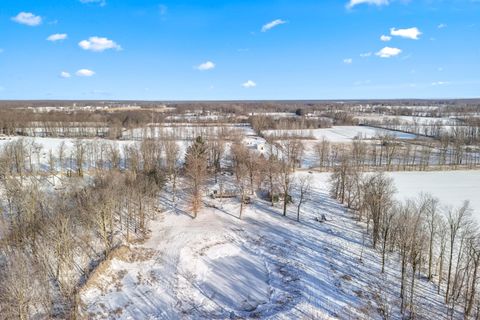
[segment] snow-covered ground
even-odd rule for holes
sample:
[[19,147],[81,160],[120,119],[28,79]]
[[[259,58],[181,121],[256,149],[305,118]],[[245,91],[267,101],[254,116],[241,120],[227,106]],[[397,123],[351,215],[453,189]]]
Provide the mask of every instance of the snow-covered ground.
[[272,117],[276,119],[293,117],[297,117],[296,113],[292,112],[265,112],[259,111],[261,112],[252,112],[248,114],[251,116],[263,116]]
[[421,193],[429,193],[438,198],[443,205],[453,207],[460,207],[465,200],[469,200],[473,211],[473,215],[478,223],[480,223],[480,170],[469,170],[467,171],[444,171],[422,172],[396,172],[388,173],[394,180],[397,191],[397,198],[402,199],[417,197]]
[[201,124],[193,125],[190,123],[167,123],[160,126],[155,126],[125,130],[122,134],[124,139],[140,139],[144,137],[166,137],[173,136],[179,139],[194,139],[198,136],[202,136],[206,137],[210,136],[214,136],[221,133],[231,135],[250,135],[255,134],[251,126],[247,124],[216,123],[210,124]]
[[[20,137],[18,135],[4,140],[0,140],[0,149],[8,143],[19,139],[23,139],[27,149],[34,144],[40,147],[39,149],[32,148],[33,152],[32,151],[33,158],[32,160],[33,164],[37,165],[39,159],[42,166],[47,166],[50,151],[54,157],[58,157],[58,153],[60,149],[62,142],[64,143],[64,147],[65,157],[69,158],[69,155],[75,151],[75,145],[76,141],[81,141],[86,147],[90,144],[97,147],[104,146],[109,146],[116,147],[122,156],[124,156],[124,151],[126,146],[131,146],[135,145],[139,146],[141,142],[136,140],[113,140],[97,138],[85,138],[81,139],[63,138]],[[179,157],[183,160],[187,149],[191,142],[192,141],[180,139],[176,142],[179,148]]]
[[455,124],[459,121],[454,118],[446,117],[440,118],[442,117],[430,117],[408,116],[398,116],[388,115],[366,114],[360,114],[354,117],[362,121],[398,121],[398,123],[407,124],[430,125],[434,124],[451,125]]
[[[131,245],[130,253],[120,255],[109,262],[81,292],[81,304],[86,318],[93,319],[230,319],[251,318],[274,319],[382,319],[377,308],[386,302],[393,307],[392,315],[398,319],[399,293],[398,279],[400,271],[394,257],[390,257],[385,274],[380,273],[380,255],[369,247],[364,224],[356,221],[351,213],[328,196],[327,185],[328,174],[297,173],[297,175],[311,175],[313,180],[312,198],[302,209],[301,222],[295,221],[295,207],[291,204],[286,218],[282,216],[280,206],[272,207],[266,202],[254,197],[252,204],[246,206],[242,220],[238,219],[239,203],[234,199],[205,199],[207,205],[193,221],[187,212],[188,204],[182,199],[174,209],[167,192],[160,199],[166,211],[151,223],[151,237],[143,244]],[[445,312],[441,295],[437,295],[433,285],[420,278],[416,283],[417,316],[421,319],[440,319]],[[324,214],[328,220],[322,224],[314,219]],[[368,245],[364,249],[363,240]]]
[[[2,148],[5,144],[22,138],[27,148],[33,144],[40,146],[39,153],[41,164],[47,164],[48,162],[49,153],[52,152],[56,157],[62,143],[64,143],[64,151],[66,156],[74,150],[75,144],[76,141],[80,141],[86,144],[91,143],[110,145],[118,147],[118,150],[123,154],[124,146],[133,144],[139,142],[127,140],[112,140],[97,138],[85,138],[81,139],[63,138],[22,137],[16,136],[4,140],[0,140],[0,148]],[[34,155],[33,163],[38,162],[37,155]]]
[[404,133],[383,129],[379,129],[366,126],[335,126],[330,128],[295,130],[266,130],[261,133],[267,136],[275,137],[290,136],[299,136],[319,140],[325,139],[335,143],[348,143],[357,138],[363,138],[367,139],[376,137],[376,136],[388,134],[401,139],[413,139],[417,136],[413,134]]

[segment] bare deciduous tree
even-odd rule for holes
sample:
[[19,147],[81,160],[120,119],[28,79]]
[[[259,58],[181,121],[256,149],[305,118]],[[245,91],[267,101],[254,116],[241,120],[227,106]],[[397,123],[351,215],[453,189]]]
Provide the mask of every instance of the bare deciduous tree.
[[378,173],[367,177],[366,181],[363,185],[364,189],[364,196],[363,198],[364,204],[368,211],[369,215],[369,220],[371,220],[373,225],[372,236],[374,249],[376,247],[380,234],[382,219],[383,216],[392,204],[392,197],[395,191],[392,179],[382,173]]
[[300,215],[301,207],[305,202],[309,200],[309,198],[311,190],[311,177],[306,175],[301,177],[300,177],[297,184],[298,190],[298,194],[299,194],[297,202],[297,221],[300,221]]
[[172,185],[172,200],[175,204],[176,191],[177,183],[177,178],[179,173],[180,151],[179,147],[176,141],[172,139],[167,139],[169,140],[164,141],[164,145],[166,158],[166,165],[169,179]]
[[463,205],[463,206],[455,210],[450,209],[447,214],[447,222],[449,230],[449,243],[450,247],[448,263],[447,286],[445,293],[445,303],[448,303],[450,298],[452,268],[453,264],[454,254],[454,250],[458,236],[461,231],[466,225],[469,221],[470,211],[469,203],[467,200]]

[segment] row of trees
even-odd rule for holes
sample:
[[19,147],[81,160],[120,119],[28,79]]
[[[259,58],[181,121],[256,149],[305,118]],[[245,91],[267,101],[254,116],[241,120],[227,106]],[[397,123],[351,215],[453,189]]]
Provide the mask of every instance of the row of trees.
[[453,143],[447,140],[442,140],[441,142],[423,141],[403,141],[389,135],[383,135],[378,137],[378,141],[357,139],[348,144],[344,144],[332,143],[328,140],[324,139],[317,143],[314,147],[318,167],[324,170],[332,170],[334,167],[341,166],[344,161],[348,161],[350,166],[355,166],[357,170],[369,170],[373,168],[383,168],[386,170],[427,170],[434,167],[456,168],[461,166],[466,167],[474,167],[480,165],[480,149],[472,148],[467,148],[464,144],[458,143]]
[[260,114],[249,117],[249,121],[255,132],[260,135],[264,130],[290,130],[311,129],[326,128],[331,127],[332,121],[328,118],[307,118],[303,116],[296,116],[293,114],[290,116],[282,117],[280,114],[278,118],[274,114],[264,115]]
[[428,118],[419,118],[413,117],[411,121],[403,121],[400,119],[394,118],[390,118],[374,120],[370,119],[361,121],[362,124],[388,129],[394,130],[432,137],[438,140],[449,140],[453,143],[470,144],[478,144],[480,141],[480,118],[473,117],[462,119],[440,119],[428,120]]
[[[441,205],[439,200],[427,194],[423,194],[416,199],[401,201],[394,200],[395,189],[392,180],[383,173],[361,174],[349,165],[336,168],[331,177],[331,195],[356,212],[359,220],[367,222],[367,231],[371,237],[371,246],[381,252],[381,273],[385,272],[385,265],[389,255],[399,261],[400,275],[399,284],[400,312],[411,317],[416,316],[416,281],[423,273],[432,282],[436,284],[438,294],[443,294],[445,303],[449,306],[449,316],[453,318],[455,312],[461,312],[465,318],[480,316],[480,297],[478,293],[478,277],[480,258],[480,233],[471,218],[471,209],[467,201],[459,208],[446,208]],[[383,312],[387,319],[391,313],[393,306],[386,306]]]
[[135,110],[118,110],[111,112],[106,110],[102,111],[92,111],[73,108],[73,111],[62,111],[36,112],[35,107],[31,109],[15,108],[6,108],[0,109],[0,134],[11,135],[61,137],[102,137],[117,138],[121,137],[122,129],[127,129],[135,127],[141,127],[151,122],[162,122],[164,118],[164,113],[141,109]]
[[78,310],[78,292],[95,266],[108,257],[114,248],[144,238],[148,233],[147,222],[158,212],[157,195],[164,184],[167,170],[161,165],[153,144],[146,141],[134,150],[131,146],[127,167],[121,171],[115,166],[108,166],[89,173],[88,179],[82,179],[83,172],[78,172],[69,179],[64,178],[54,189],[34,172],[24,171],[22,165],[10,162],[10,148],[22,152],[21,144],[14,142],[0,156],[0,186],[2,196],[0,200],[0,297],[0,314],[7,319],[30,319],[33,315],[43,318],[75,318]]

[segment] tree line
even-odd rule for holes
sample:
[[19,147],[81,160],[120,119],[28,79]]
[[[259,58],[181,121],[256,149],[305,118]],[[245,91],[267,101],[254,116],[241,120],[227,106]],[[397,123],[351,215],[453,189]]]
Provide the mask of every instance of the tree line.
[[[27,154],[20,141],[6,147],[0,156],[1,213],[0,218],[0,284],[0,314],[7,319],[29,319],[34,316],[45,318],[76,318],[79,305],[79,291],[97,265],[106,258],[119,246],[144,239],[148,234],[148,221],[156,216],[160,209],[157,202],[157,195],[165,183],[166,178],[154,148],[147,142],[135,150],[131,149],[127,167],[122,170],[117,166],[99,167],[89,173],[88,179],[84,178],[84,172],[80,168],[69,178],[62,177],[62,183],[52,186],[36,172],[29,171],[28,161],[22,162],[22,153]],[[82,158],[83,151],[75,149],[75,156]],[[108,157],[117,159],[114,151]]]
[[[448,308],[446,317],[451,318],[460,317],[477,319],[480,315],[480,303],[478,277],[480,258],[480,233],[472,217],[472,210],[467,200],[458,208],[444,207],[438,199],[428,194],[421,194],[418,198],[401,201],[395,200],[395,188],[392,179],[381,172],[364,174],[357,171],[352,167],[345,165],[335,169],[331,176],[330,185],[331,196],[351,209],[359,220],[365,222],[370,236],[369,244],[381,253],[381,273],[385,273],[385,265],[389,258],[399,261],[400,277],[398,281],[400,305],[398,307],[402,315],[408,318],[416,318],[419,297],[416,291],[416,281],[423,276],[437,286],[437,294],[441,295]],[[385,319],[392,317],[394,305],[385,303],[380,309]]]

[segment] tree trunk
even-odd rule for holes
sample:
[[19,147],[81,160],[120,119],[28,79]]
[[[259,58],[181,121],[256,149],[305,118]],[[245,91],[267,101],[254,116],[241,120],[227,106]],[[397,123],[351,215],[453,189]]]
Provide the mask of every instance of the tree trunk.
[[301,221],[300,220],[300,212],[301,202],[300,199],[297,207],[297,222]]
[[468,318],[471,312],[476,292],[476,284],[478,267],[480,255],[476,255],[474,259],[474,269],[472,282],[470,294],[468,301],[467,306],[465,313],[465,318]]
[[453,253],[454,241],[451,241],[449,257],[449,262],[447,280],[447,287],[445,295],[445,303],[448,303],[449,301],[450,282],[452,267]]
[[428,271],[428,280],[431,281],[433,276],[432,273],[432,269],[433,251],[433,234],[430,235],[429,248],[429,254]]

